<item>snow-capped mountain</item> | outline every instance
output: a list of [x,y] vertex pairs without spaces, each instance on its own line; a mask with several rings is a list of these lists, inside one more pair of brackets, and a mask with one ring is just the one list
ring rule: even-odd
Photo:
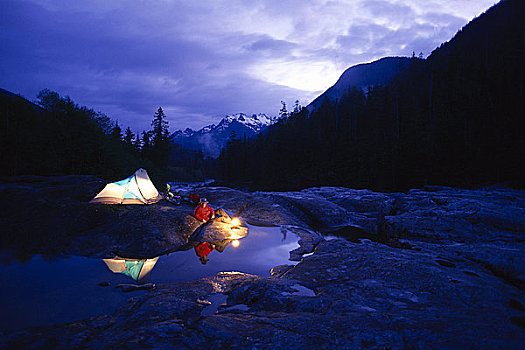
[[194,150],[200,150],[207,156],[215,158],[219,156],[222,149],[226,144],[233,131],[238,138],[249,138],[256,135],[278,120],[278,117],[270,117],[264,114],[255,114],[248,116],[242,113],[231,115],[227,115],[217,124],[208,125],[197,131],[188,128],[184,130],[178,130],[171,135],[172,142],[179,144],[186,148]]

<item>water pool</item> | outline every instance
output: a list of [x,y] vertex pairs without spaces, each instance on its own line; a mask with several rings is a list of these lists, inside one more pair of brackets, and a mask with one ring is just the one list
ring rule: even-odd
[[[139,291],[125,293],[115,287],[122,283],[136,283],[131,277],[118,273],[113,273],[101,259],[97,259],[75,256],[59,258],[36,255],[26,262],[17,262],[4,257],[2,266],[4,277],[3,287],[0,292],[0,307],[2,311],[0,330],[13,330],[32,326],[49,325],[70,322],[104,314],[112,314],[115,309],[125,304],[129,297],[143,295],[147,291]],[[259,227],[248,225],[248,235],[239,241],[239,246],[235,247],[230,244],[221,252],[215,250],[208,255],[209,261],[204,266],[199,260],[193,249],[173,253],[159,257],[146,282],[157,283],[164,283],[195,280],[207,276],[212,276],[221,271],[236,271],[264,276],[269,276],[271,267],[283,264],[295,264],[288,260],[290,251],[298,247],[298,237],[290,232],[282,232],[280,227]],[[104,287],[99,284],[109,285]]]

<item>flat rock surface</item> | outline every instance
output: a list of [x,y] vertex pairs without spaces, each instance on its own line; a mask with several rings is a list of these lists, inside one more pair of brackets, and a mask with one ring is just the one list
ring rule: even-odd
[[[525,192],[501,188],[465,190],[442,187],[429,187],[404,193],[386,193],[330,187],[312,188],[297,192],[262,192],[248,193],[222,187],[203,187],[190,189],[208,198],[213,207],[223,207],[230,215],[239,214],[245,221],[272,223],[300,236],[302,244],[291,256],[298,264],[276,266],[268,278],[238,273],[224,273],[192,282],[158,285],[143,296],[132,298],[113,314],[67,324],[35,328],[1,334],[0,347],[37,348],[192,348],[290,349],[323,348],[329,349],[484,348],[522,349],[525,339]],[[9,235],[14,229],[18,235],[42,235],[44,242],[58,229],[55,249],[90,256],[103,255],[107,250],[104,245],[151,253],[166,249],[175,249],[193,239],[200,241],[219,237],[225,227],[203,227],[190,216],[193,207],[175,206],[164,203],[148,206],[93,206],[86,203],[105,184],[93,177],[6,179],[0,185],[0,193],[17,198],[2,204],[3,241],[14,247],[24,239]],[[82,248],[80,243],[91,239],[92,243]],[[72,190],[66,199],[64,189]],[[132,232],[137,225],[142,232]]]

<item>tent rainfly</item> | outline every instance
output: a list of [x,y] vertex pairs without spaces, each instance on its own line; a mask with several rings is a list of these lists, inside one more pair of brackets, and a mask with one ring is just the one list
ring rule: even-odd
[[116,257],[112,259],[103,259],[103,260],[110,270],[114,273],[121,273],[130,277],[140,283],[142,281],[148,276],[155,265],[159,257],[157,257],[150,259],[128,259]]
[[132,176],[120,181],[112,183],[106,185],[103,190],[94,197],[89,203],[117,204],[150,204],[158,202],[162,197],[154,186],[145,170],[141,168],[135,172]]

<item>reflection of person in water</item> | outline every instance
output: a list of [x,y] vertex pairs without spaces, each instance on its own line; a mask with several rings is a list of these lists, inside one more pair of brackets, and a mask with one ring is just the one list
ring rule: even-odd
[[194,248],[197,256],[198,256],[202,264],[206,264],[208,261],[208,255],[215,249],[215,245],[209,242],[203,242]]

